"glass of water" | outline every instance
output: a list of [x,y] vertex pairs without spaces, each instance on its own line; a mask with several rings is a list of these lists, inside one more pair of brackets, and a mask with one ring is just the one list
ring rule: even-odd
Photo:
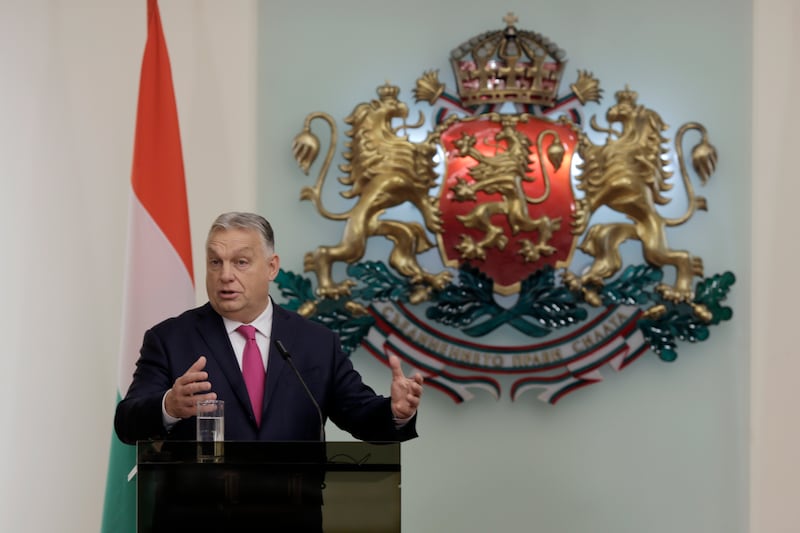
[[202,460],[212,460],[216,461],[221,460],[223,453],[224,431],[224,400],[202,400],[197,402],[197,420],[196,439],[198,443],[198,457]]

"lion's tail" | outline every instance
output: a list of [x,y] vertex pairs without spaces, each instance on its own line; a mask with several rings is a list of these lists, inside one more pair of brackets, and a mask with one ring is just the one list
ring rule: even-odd
[[337,142],[337,129],[334,119],[325,112],[313,112],[306,116],[303,129],[294,139],[292,145],[293,154],[303,172],[307,175],[319,152],[320,145],[318,137],[310,130],[311,122],[315,119],[322,119],[329,125],[331,132],[329,145],[326,156],[315,184],[313,187],[306,186],[301,189],[300,200],[311,200],[318,212],[328,219],[337,220],[344,220],[348,218],[349,212],[337,214],[331,213],[321,203],[321,191],[336,149]]
[[703,125],[696,122],[690,122],[681,126],[676,134],[675,146],[681,174],[688,199],[687,211],[679,218],[665,220],[666,226],[675,226],[685,223],[698,210],[707,210],[707,202],[703,196],[696,196],[686,168],[686,162],[683,152],[683,138],[686,132],[693,130],[698,131],[702,136],[701,141],[692,148],[692,165],[695,172],[699,177],[702,185],[706,183],[715,170],[717,159],[717,152],[714,146],[709,143],[706,129]]

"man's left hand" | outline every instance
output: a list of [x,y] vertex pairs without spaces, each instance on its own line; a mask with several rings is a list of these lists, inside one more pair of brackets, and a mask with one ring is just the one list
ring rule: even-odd
[[409,378],[405,376],[402,370],[400,358],[394,355],[389,355],[389,364],[392,370],[391,399],[391,406],[394,417],[401,420],[407,419],[414,416],[420,403],[421,397],[423,390],[423,378],[420,373],[416,373]]

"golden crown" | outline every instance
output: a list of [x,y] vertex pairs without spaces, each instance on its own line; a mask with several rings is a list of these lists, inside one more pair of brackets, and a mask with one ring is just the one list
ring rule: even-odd
[[451,52],[451,62],[457,82],[460,99],[466,105],[473,106],[483,104],[509,102],[550,106],[555,102],[566,61],[564,51],[539,33],[518,30],[515,26],[517,18],[510,12],[503,20],[507,25],[505,30],[487,32],[472,38]]
[[635,106],[638,98],[638,92],[630,90],[629,86],[626,83],[625,89],[616,92],[615,97],[618,103],[625,103],[630,105]]
[[384,85],[377,87],[377,93],[382,101],[389,99],[397,99],[399,92],[399,87],[390,84],[387,80]]

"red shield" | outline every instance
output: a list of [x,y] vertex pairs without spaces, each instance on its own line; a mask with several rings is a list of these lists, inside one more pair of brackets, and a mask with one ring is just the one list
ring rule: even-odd
[[559,269],[568,264],[578,238],[570,232],[575,209],[575,201],[570,179],[572,160],[578,137],[571,127],[527,115],[505,115],[491,114],[448,121],[441,125],[441,141],[446,157],[446,176],[440,190],[439,204],[443,219],[443,231],[437,236],[445,264],[454,268],[466,264],[472,265],[493,279],[496,293],[504,294],[518,293],[520,282],[547,264]]

